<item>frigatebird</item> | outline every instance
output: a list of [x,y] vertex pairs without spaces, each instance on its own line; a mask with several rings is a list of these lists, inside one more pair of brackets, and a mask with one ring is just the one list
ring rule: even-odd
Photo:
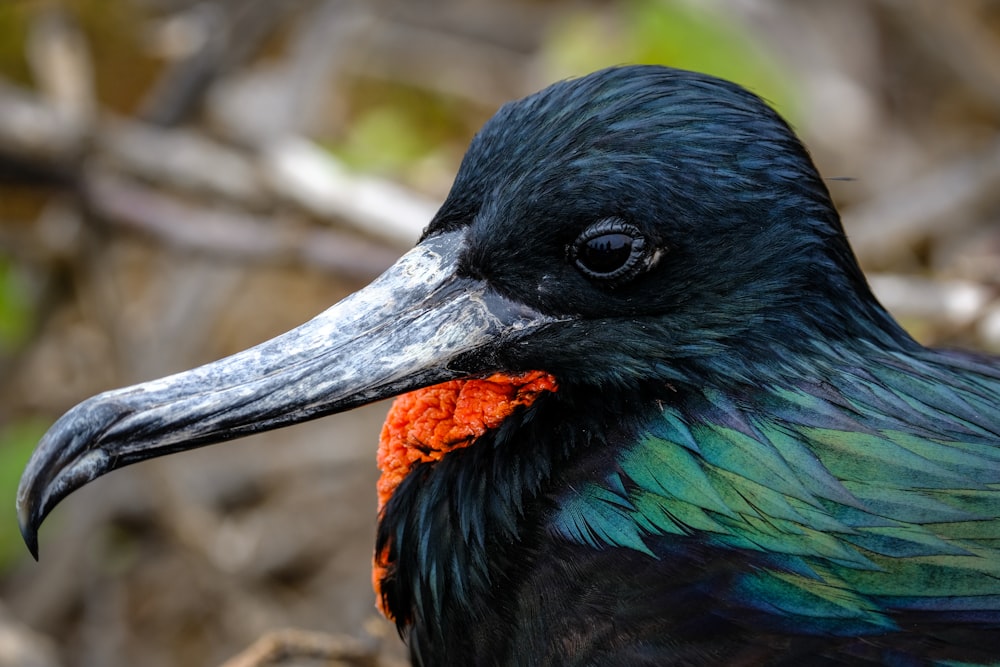
[[805,149],[781,117],[748,90],[710,76],[656,66],[628,66],[562,82],[501,108],[473,139],[448,197],[416,246],[373,283],[298,328],[244,352],[193,370],[93,397],[60,418],[39,445],[22,478],[17,504],[24,539],[36,556],[39,523],[66,494],[113,469],[145,459],[283,426],[404,393],[383,431],[375,577],[380,605],[397,623],[416,665],[918,665],[1000,662],[1000,364],[982,355],[924,348],[905,333],[870,293],[824,183]]

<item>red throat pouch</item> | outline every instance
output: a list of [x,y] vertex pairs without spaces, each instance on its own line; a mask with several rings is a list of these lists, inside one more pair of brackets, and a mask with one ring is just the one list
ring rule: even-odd
[[[454,380],[401,395],[394,401],[381,431],[377,460],[381,475],[377,485],[379,514],[401,482],[417,463],[438,461],[450,451],[468,446],[487,431],[496,427],[519,406],[529,406],[543,391],[556,391],[556,380],[550,375],[539,370],[519,375],[496,374],[484,379]],[[380,585],[389,564],[387,553],[375,553],[373,581],[379,608],[386,616],[390,616],[382,603]]]

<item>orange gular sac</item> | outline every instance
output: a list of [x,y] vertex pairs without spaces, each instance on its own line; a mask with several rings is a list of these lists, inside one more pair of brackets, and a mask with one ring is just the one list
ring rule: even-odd
[[[394,401],[381,431],[377,460],[381,475],[377,485],[379,514],[402,481],[418,463],[438,461],[451,451],[468,446],[489,430],[495,428],[519,406],[529,406],[543,391],[556,391],[556,380],[550,375],[539,370],[519,375],[496,374],[484,379],[454,380],[401,395]],[[378,607],[388,617],[392,617],[383,606],[381,584],[389,564],[386,550],[374,557],[373,581]]]

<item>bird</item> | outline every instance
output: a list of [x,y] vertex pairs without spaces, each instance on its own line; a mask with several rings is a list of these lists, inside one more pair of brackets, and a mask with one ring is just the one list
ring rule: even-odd
[[128,464],[397,397],[380,437],[375,581],[378,605],[397,625],[415,665],[941,665],[1000,664],[1000,363],[984,354],[924,347],[905,332],[870,292],[823,179],[791,127],[755,93],[716,77],[662,66],[631,64],[563,81],[500,108],[473,138],[448,195],[415,247],[374,282],[292,331],[210,365],[87,399],[58,420],[35,449],[18,489],[17,508],[24,540],[37,558],[39,524],[74,489]]

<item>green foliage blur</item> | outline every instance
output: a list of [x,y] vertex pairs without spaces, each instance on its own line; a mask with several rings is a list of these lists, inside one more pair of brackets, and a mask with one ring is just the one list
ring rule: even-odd
[[[33,315],[27,288],[10,260],[0,256],[0,360],[14,354],[26,341]],[[18,418],[11,424],[0,426],[0,507],[12,508],[20,474],[38,440],[44,432],[46,425],[32,418]],[[24,553],[13,517],[9,514],[10,520],[0,519],[0,573]]]
[[618,5],[614,14],[580,11],[561,20],[547,41],[545,59],[552,79],[583,75],[592,71],[617,64],[660,64],[707,73],[739,83],[764,98],[784,116],[795,118],[794,99],[788,76],[762,45],[735,22],[709,5],[679,0],[631,0]]
[[25,556],[25,550],[18,533],[17,523],[13,515],[14,500],[20,476],[35,446],[46,430],[47,424],[41,420],[28,418],[0,428],[0,506],[8,511],[0,513],[0,573],[4,572],[15,562]]
[[0,256],[0,354],[5,356],[14,352],[25,340],[29,329],[31,314],[31,308],[28,297],[28,289],[18,274],[13,264],[6,258]]
[[[571,10],[557,21],[546,39],[539,59],[544,83],[580,75],[618,64],[661,64],[709,73],[742,84],[765,99],[787,118],[794,121],[796,114],[790,78],[764,48],[736,22],[705,5],[681,0],[630,0],[607,7],[590,7]],[[399,85],[386,84],[354,97],[355,108],[345,136],[328,144],[331,151],[353,168],[413,181],[413,170],[424,168],[426,160],[443,153],[455,169],[468,141],[485,117],[470,125],[468,109],[458,103],[450,104]]]

